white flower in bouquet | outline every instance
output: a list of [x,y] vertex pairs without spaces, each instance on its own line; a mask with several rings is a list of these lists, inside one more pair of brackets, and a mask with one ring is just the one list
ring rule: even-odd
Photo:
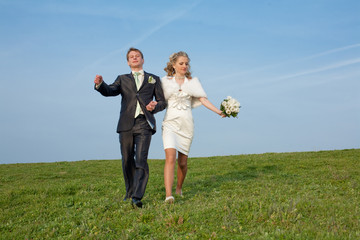
[[226,117],[237,117],[238,114],[241,106],[240,107],[240,103],[235,99],[230,96],[227,97],[227,98],[223,100],[221,104],[220,109]]

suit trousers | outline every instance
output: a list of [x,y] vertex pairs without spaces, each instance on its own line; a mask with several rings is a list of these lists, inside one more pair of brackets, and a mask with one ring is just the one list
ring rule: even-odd
[[128,131],[123,131],[119,133],[120,146],[121,150],[122,158],[122,167],[126,190],[126,198],[133,198],[142,199],[144,195],[149,176],[149,169],[147,161],[148,157],[148,153],[152,135],[152,130],[147,121],[144,115],[140,115],[134,120],[134,125],[132,129]]

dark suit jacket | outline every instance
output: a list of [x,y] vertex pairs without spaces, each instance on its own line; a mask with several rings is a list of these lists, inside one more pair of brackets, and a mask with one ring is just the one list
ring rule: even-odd
[[[98,91],[104,96],[116,96],[121,94],[122,98],[121,103],[120,117],[118,122],[117,131],[119,133],[123,131],[128,131],[133,127],[134,123],[134,119],[137,102],[138,101],[143,112],[149,124],[153,130],[153,135],[156,131],[156,122],[154,114],[165,109],[166,105],[164,95],[159,77],[150,73],[144,72],[144,79],[143,83],[138,91],[132,73],[128,74],[120,75],[117,78],[113,83],[109,85],[103,82],[98,89],[94,88]],[[153,111],[149,112],[145,107],[153,100],[157,101],[158,103]],[[149,80],[150,75],[153,79],[152,84]]]

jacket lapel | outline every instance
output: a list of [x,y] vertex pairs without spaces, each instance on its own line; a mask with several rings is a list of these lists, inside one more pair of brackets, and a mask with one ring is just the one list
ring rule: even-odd
[[129,79],[130,77],[130,82],[132,83],[130,83],[135,91],[136,93],[138,91],[136,85],[134,77],[132,73],[130,71],[130,74],[128,74]]
[[142,84],[140,88],[138,89],[141,90],[141,87],[142,89],[147,82],[149,77],[149,76],[144,70],[144,79]]
[[144,71],[144,79],[139,89],[140,90],[137,90],[136,83],[135,84],[135,79],[132,73],[129,74],[129,79],[130,77],[133,86],[135,90],[136,91],[140,91],[144,86],[147,82],[149,77],[149,74]]

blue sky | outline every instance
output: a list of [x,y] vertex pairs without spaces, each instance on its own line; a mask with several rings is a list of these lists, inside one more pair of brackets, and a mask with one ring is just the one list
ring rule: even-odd
[[[199,78],[211,101],[218,106],[225,97],[231,96],[240,101],[242,107],[238,118],[222,119],[202,106],[194,109],[195,135],[189,157],[197,157],[275,152],[312,151],[359,148],[360,138],[360,0],[301,0],[287,1],[283,0],[233,1],[214,0],[202,1],[120,1],[0,0],[0,61],[1,83],[0,108],[1,114],[0,137],[0,163],[46,162],[103,159],[120,159],[120,153],[116,126],[119,115],[121,97],[105,98],[93,89],[93,80],[96,74],[101,74],[108,83],[113,82],[117,75],[130,72],[125,56],[127,49],[132,46],[141,49],[145,56],[144,70],[162,76],[166,74],[163,70],[170,54],[177,51],[186,51],[190,56],[193,75]],[[158,131],[153,137],[149,155],[149,159],[164,159],[161,135],[161,124],[165,111],[156,115]]]

